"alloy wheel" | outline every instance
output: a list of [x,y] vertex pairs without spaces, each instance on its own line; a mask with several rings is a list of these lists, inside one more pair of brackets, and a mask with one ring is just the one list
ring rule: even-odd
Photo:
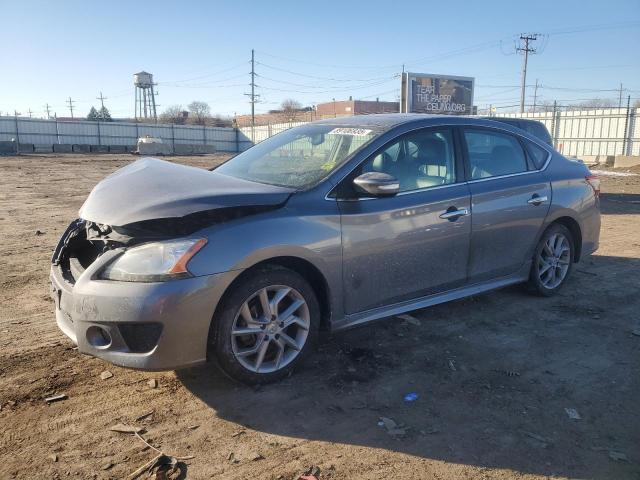
[[565,278],[568,272],[571,260],[571,250],[569,240],[561,233],[554,233],[547,239],[537,257],[538,267],[538,274],[540,281],[545,288],[549,289],[553,289],[559,286]]
[[270,373],[280,370],[293,361],[301,352],[306,342],[310,327],[310,315],[308,306],[304,298],[296,289],[283,285],[273,285],[261,289],[250,296],[241,306],[235,317],[231,331],[231,343],[233,354],[241,365],[249,371],[257,373]]

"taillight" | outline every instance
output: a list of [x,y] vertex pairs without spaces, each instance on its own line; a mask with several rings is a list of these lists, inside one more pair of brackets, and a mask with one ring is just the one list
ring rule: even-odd
[[600,194],[600,180],[597,176],[593,175],[588,175],[584,178],[587,182],[592,188],[596,197],[598,198]]

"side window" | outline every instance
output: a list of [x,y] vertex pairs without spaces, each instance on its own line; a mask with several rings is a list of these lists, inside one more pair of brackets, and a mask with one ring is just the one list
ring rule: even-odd
[[538,122],[521,122],[523,129],[532,135],[538,138],[548,144],[552,145],[552,141],[549,133],[546,128],[542,123]]
[[527,171],[527,161],[521,145],[515,137],[491,130],[465,129],[464,135],[467,146],[472,180],[522,172]]
[[549,155],[547,151],[541,147],[529,141],[525,141],[527,151],[535,166],[538,169],[542,168],[547,159]]
[[386,146],[383,150],[364,162],[360,168],[359,173],[375,171],[389,174],[397,178],[400,184],[400,191],[408,191],[453,183],[455,182],[455,163],[454,144],[451,131],[447,130],[424,129],[406,134]]

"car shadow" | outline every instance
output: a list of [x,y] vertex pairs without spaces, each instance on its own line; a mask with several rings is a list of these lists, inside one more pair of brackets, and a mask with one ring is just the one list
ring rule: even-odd
[[[637,294],[640,260],[620,257],[592,256],[575,265],[572,277],[561,294],[551,298],[532,297],[517,286],[413,312],[411,323],[394,318],[328,336],[294,375],[278,383],[256,388],[236,384],[208,365],[177,372],[182,383],[220,417],[252,430],[290,437],[370,447],[459,464],[504,469],[514,472],[599,478],[625,478],[633,473],[640,429],[636,406],[640,393],[637,356],[638,338],[630,333],[640,300]],[[615,462],[607,457],[609,448],[626,453],[631,463]],[[578,410],[581,420],[572,419],[565,408]],[[404,401],[407,393],[416,393],[416,401]],[[397,428],[389,430],[387,418],[394,421]]]
[[600,205],[602,214],[636,214],[640,213],[640,194],[624,193],[601,193],[600,196],[601,201]]

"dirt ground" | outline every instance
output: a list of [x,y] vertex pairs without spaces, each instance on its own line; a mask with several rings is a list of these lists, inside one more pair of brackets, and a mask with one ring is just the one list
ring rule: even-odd
[[[547,299],[531,296],[514,287],[415,312],[419,325],[394,318],[327,337],[301,370],[282,383],[254,389],[232,383],[210,366],[176,372],[152,373],[122,369],[79,353],[56,327],[48,287],[49,259],[55,244],[92,187],[107,174],[137,158],[128,155],[0,157],[0,429],[0,479],[124,478],[156,454],[134,436],[108,430],[117,423],[144,427],[147,441],[174,456],[194,456],[185,462],[189,479],[294,479],[312,467],[319,467],[319,479],[522,479],[557,478],[640,479],[640,176],[603,177],[601,250],[579,263],[562,294]],[[221,156],[171,159],[204,168],[222,160]],[[385,416],[399,424],[394,436],[378,423]],[[69,399],[47,405],[43,397],[64,393]],[[404,394],[416,392],[419,399],[405,403]],[[565,409],[575,409],[581,419],[572,419]],[[100,379],[104,370],[114,374],[110,379]]]

